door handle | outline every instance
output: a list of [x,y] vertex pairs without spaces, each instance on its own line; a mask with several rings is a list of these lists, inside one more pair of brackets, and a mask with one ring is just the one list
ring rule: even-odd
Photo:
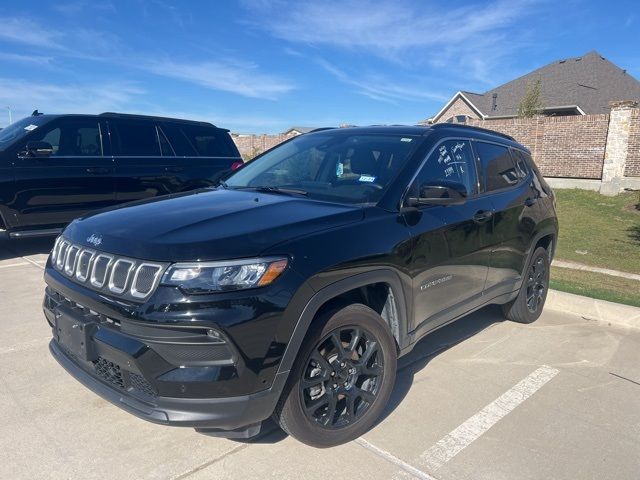
[[104,167],[88,167],[90,168],[86,168],[86,172],[90,174],[105,174],[109,172],[109,169]]
[[493,212],[489,210],[480,210],[473,215],[473,220],[477,223],[482,223],[492,218],[493,214]]
[[530,207],[536,204],[538,200],[538,198],[533,197],[529,197],[524,201],[524,205]]
[[183,171],[185,169],[182,167],[165,167],[164,171],[165,170],[167,172],[171,172],[175,173]]

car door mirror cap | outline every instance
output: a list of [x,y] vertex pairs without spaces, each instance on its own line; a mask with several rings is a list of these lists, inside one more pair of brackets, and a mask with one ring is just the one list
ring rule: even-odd
[[31,141],[26,144],[24,151],[23,151],[18,154],[19,158],[47,158],[53,154],[53,149],[52,145],[46,142],[38,141]]

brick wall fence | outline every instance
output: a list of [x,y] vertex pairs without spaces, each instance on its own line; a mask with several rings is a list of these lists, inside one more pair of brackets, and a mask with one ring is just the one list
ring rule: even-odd
[[232,138],[244,160],[248,160],[284,141],[295,136],[295,134],[291,134],[287,135],[283,134],[269,135],[264,134],[260,135],[250,134],[238,134],[232,133]]
[[469,120],[468,124],[491,129],[512,136],[520,143],[529,148],[536,163],[545,177],[563,177],[593,179],[601,179],[609,121],[609,115],[596,115],[552,117],[544,117],[486,120]]
[[[636,101],[611,102],[611,113],[595,115],[522,118],[508,119],[469,119],[468,124],[498,131],[510,135],[531,150],[536,163],[545,177],[560,180],[572,180],[571,185],[588,188],[597,188],[603,193],[614,194],[625,188],[640,189],[640,110]],[[245,161],[295,135],[247,135],[231,134]]]

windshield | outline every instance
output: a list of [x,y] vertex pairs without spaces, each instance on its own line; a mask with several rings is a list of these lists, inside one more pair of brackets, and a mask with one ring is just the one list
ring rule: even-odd
[[246,165],[226,181],[225,187],[235,189],[263,189],[267,187],[273,190],[280,189],[304,193],[310,198],[353,204],[372,203],[379,201],[387,187],[409,158],[418,142],[417,137],[407,136],[368,134],[352,134],[328,131],[321,133],[301,136],[278,147]]
[[3,150],[16,140],[24,136],[34,130],[48,121],[47,118],[40,116],[30,116],[32,117],[27,117],[11,124],[0,131],[0,150]]

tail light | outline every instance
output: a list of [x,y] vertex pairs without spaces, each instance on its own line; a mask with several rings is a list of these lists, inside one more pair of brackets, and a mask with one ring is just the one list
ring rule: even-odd
[[238,169],[239,168],[244,165],[244,162],[240,161],[235,161],[231,166],[231,170],[234,171]]

